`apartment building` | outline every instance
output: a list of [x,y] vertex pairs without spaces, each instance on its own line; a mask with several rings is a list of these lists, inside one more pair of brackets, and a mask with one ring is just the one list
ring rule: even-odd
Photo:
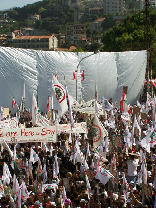
[[86,34],[87,26],[84,24],[77,23],[72,25],[67,25],[66,30],[66,41],[71,43],[72,44],[80,43],[85,42],[86,42],[87,38],[86,39]]
[[70,6],[71,4],[71,0],[61,0],[62,7],[63,6]]
[[7,42],[7,37],[0,37],[0,46],[5,46],[6,40]]
[[103,0],[103,4],[104,12],[107,14],[115,14],[124,13],[125,7],[125,0]]
[[81,9],[77,7],[74,9],[74,22],[79,22],[85,13],[85,10],[83,9]]
[[13,39],[13,47],[18,48],[24,48],[29,49],[42,50],[46,51],[51,50],[56,50],[58,46],[58,41],[56,37],[54,36],[56,35],[51,35],[47,36],[18,36]]
[[57,36],[58,43],[58,47],[62,47],[62,45],[64,45],[66,41],[66,37],[65,34],[60,34],[62,33],[58,34],[55,34],[56,38]]
[[[156,0],[149,0],[149,3],[150,7],[151,7],[155,9],[156,9]],[[144,1],[145,1],[146,0],[144,0]],[[144,4],[145,4],[145,3],[144,2]]]
[[96,7],[103,7],[103,0],[84,0],[83,3],[85,8],[88,9]]
[[105,18],[100,18],[91,23],[90,27],[91,31],[98,30],[99,32],[103,32],[103,28],[102,25],[105,20]]
[[41,18],[41,15],[37,14],[32,14],[34,15],[28,14],[28,19],[32,21],[34,23],[38,20],[42,19]]

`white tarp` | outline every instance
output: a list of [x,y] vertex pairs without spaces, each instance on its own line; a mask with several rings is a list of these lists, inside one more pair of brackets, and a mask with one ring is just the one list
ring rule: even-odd
[[[46,111],[47,98],[51,95],[51,90],[52,74],[54,75],[57,69],[59,80],[64,86],[64,74],[65,76],[69,94],[75,98],[76,96],[76,81],[72,80],[73,76],[73,70],[77,70],[77,65],[80,72],[84,69],[85,79],[82,83],[83,100],[88,101],[95,98],[95,82],[98,90],[98,97],[101,101],[103,96],[107,99],[112,98],[114,102],[119,102],[122,94],[122,86],[128,86],[128,91],[127,98],[130,104],[135,103],[143,88],[145,76],[147,57],[146,51],[115,52],[101,52],[94,54],[91,52],[65,52],[43,51],[38,51],[26,49],[20,49],[5,47],[0,47],[0,106],[11,108],[12,96],[14,95],[17,104],[20,105],[23,89],[23,85],[25,81],[26,96],[25,103],[27,109],[31,109],[32,101],[32,90],[36,94],[38,93],[38,104],[41,111]],[[79,75],[78,82],[78,100],[80,99],[81,89],[81,79]]]

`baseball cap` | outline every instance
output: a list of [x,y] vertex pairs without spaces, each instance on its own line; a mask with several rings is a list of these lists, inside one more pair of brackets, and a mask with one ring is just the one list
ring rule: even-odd
[[64,204],[71,203],[71,200],[69,199],[65,199]]

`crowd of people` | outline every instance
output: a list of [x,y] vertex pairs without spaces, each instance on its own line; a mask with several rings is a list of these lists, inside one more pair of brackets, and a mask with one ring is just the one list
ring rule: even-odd
[[[155,196],[156,182],[155,178],[156,174],[156,165],[155,142],[154,144],[155,135],[152,134],[152,140],[148,140],[148,136],[149,132],[155,132],[155,106],[151,103],[147,110],[146,106],[140,104],[139,111],[135,112],[134,105],[128,115],[128,119],[123,117],[123,112],[116,107],[108,111],[104,111],[103,115],[97,115],[100,121],[108,133],[105,137],[101,139],[101,144],[97,147],[94,146],[94,136],[93,131],[94,115],[89,115],[85,113],[74,112],[74,118],[75,122],[87,122],[88,134],[70,134],[63,132],[57,135],[57,143],[47,143],[41,144],[40,142],[34,143],[31,142],[27,143],[9,144],[1,143],[0,170],[0,207],[39,208],[48,208],[52,207],[63,208],[116,208],[129,207],[127,208],[138,207],[156,207]],[[80,149],[79,154],[83,159],[79,159],[73,156],[77,146]],[[62,123],[69,123],[69,119],[64,115],[59,122]],[[8,168],[9,176],[6,181],[4,166]],[[34,161],[30,160],[32,150],[36,157]],[[16,149],[16,158],[11,155],[10,151],[15,152]],[[147,138],[146,146],[140,142]],[[104,172],[100,177],[99,166]],[[140,116],[143,108],[144,110],[144,118]],[[150,145],[149,150],[145,147]],[[137,125],[133,125],[137,120]],[[30,123],[31,119],[27,119]]]

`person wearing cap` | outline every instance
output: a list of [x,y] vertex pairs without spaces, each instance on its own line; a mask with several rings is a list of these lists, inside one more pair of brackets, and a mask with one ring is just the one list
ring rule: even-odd
[[86,202],[86,200],[85,199],[81,199],[79,204],[81,208],[85,208]]
[[70,207],[71,203],[71,200],[69,199],[65,199],[64,204],[65,208],[70,208],[71,206]]
[[131,181],[129,184],[130,191],[131,190],[136,190],[134,181]]

